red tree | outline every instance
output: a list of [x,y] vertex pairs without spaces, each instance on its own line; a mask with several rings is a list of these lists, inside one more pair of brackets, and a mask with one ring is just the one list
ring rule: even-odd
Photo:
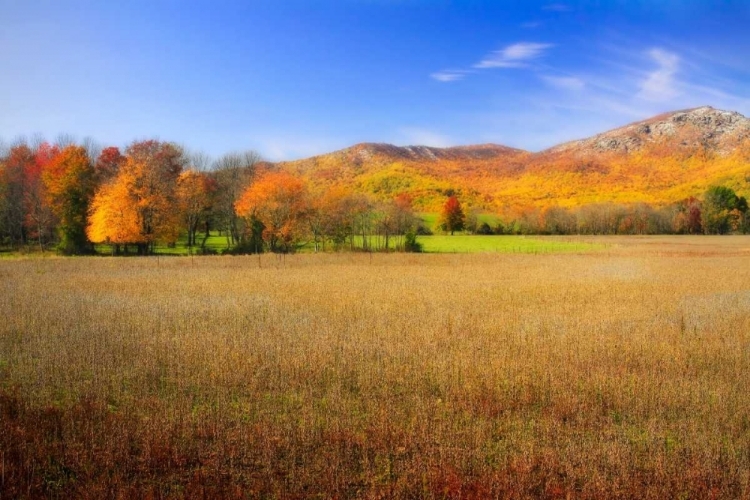
[[108,181],[115,177],[119,171],[120,167],[124,164],[126,157],[121,154],[119,148],[115,147],[108,147],[103,149],[96,161],[95,166],[96,179],[100,184]]
[[24,223],[28,235],[38,240],[40,249],[44,250],[45,243],[49,240],[54,229],[54,217],[49,203],[46,187],[42,179],[43,174],[55,157],[60,154],[60,149],[45,142],[40,145],[34,154],[34,161],[25,163],[24,178],[24,206],[25,212]]
[[443,231],[449,232],[452,236],[455,231],[461,231],[464,227],[465,216],[459,200],[454,196],[450,196],[444,205],[443,210],[441,215],[440,226]]

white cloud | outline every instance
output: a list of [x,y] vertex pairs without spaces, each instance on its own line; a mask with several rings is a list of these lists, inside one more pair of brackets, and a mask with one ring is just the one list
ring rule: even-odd
[[493,52],[478,63],[473,66],[476,68],[484,69],[493,68],[515,68],[527,66],[528,61],[541,57],[545,51],[553,46],[552,44],[542,43],[519,42],[508,46],[501,50]]
[[453,71],[447,70],[433,73],[429,76],[433,79],[442,82],[452,82],[460,80],[464,78],[466,73],[465,71]]
[[657,65],[657,69],[648,74],[647,78],[642,82],[637,97],[649,101],[661,101],[670,100],[678,95],[677,85],[674,77],[679,68],[680,62],[679,56],[675,54],[659,48],[654,48],[648,51],[649,56]]
[[562,89],[569,90],[577,91],[582,90],[586,86],[585,82],[578,78],[574,77],[563,77],[545,76],[540,77],[548,84],[554,87]]
[[542,23],[538,21],[531,21],[529,22],[525,22],[520,25],[522,28],[527,29],[532,29],[540,27]]
[[405,145],[416,145],[437,147],[441,148],[448,147],[455,143],[447,136],[425,129],[413,127],[403,127],[398,130],[402,139],[400,142]]

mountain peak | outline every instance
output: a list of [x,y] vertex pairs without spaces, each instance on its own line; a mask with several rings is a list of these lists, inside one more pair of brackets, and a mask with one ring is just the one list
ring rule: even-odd
[[585,139],[570,142],[551,148],[545,152],[560,153],[571,151],[577,151],[583,154],[590,154],[610,152],[621,153],[635,152],[650,147],[667,144],[679,148],[697,148],[702,147],[725,155],[741,142],[750,137],[750,120],[740,113],[716,109],[710,106],[701,107],[665,113],[646,120],[637,122]]

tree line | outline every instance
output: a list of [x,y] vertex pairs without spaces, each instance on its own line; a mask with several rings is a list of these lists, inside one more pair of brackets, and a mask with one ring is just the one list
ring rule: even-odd
[[655,207],[645,203],[626,204],[600,203],[571,208],[553,206],[542,209],[531,208],[514,217],[499,221],[494,226],[487,222],[481,222],[477,212],[471,211],[461,218],[459,223],[455,222],[455,212],[451,220],[451,201],[446,202],[439,227],[447,231],[463,230],[476,234],[561,235],[619,235],[678,234],[747,234],[750,230],[750,214],[746,197],[738,196],[733,189],[723,186],[712,186],[707,189],[701,199],[692,197],[665,206]]
[[14,249],[37,247],[42,251],[53,248],[64,254],[94,253],[95,244],[107,244],[113,254],[134,253],[144,255],[153,253],[157,244],[172,246],[181,238],[197,253],[210,253],[206,243],[212,232],[225,238],[228,251],[237,253],[274,252],[292,252],[304,245],[310,245],[316,250],[349,248],[369,251],[417,249],[414,238],[408,236],[417,223],[408,196],[399,196],[389,202],[381,202],[343,187],[316,192],[301,179],[261,164],[259,155],[252,151],[228,154],[211,163],[203,154],[191,155],[175,143],[147,140],[132,143],[123,151],[116,147],[98,149],[89,144],[62,143],[54,145],[39,141],[35,146],[21,141],[0,153],[0,245]]

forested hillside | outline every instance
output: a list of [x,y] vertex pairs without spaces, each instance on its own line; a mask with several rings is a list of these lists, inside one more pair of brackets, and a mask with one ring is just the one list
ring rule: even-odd
[[713,184],[726,185],[743,194],[750,192],[750,120],[737,113],[703,107],[662,115],[589,138],[564,144],[538,153],[532,153],[496,145],[449,148],[398,147],[382,144],[360,144],[344,150],[303,160],[279,163],[281,168],[302,176],[320,188],[341,184],[382,199],[405,193],[412,197],[417,209],[436,213],[444,201],[446,192],[458,194],[467,204],[502,215],[516,215],[531,208],[543,209],[552,206],[573,207],[606,202],[629,204],[642,202],[657,206],[673,203],[702,193]]

